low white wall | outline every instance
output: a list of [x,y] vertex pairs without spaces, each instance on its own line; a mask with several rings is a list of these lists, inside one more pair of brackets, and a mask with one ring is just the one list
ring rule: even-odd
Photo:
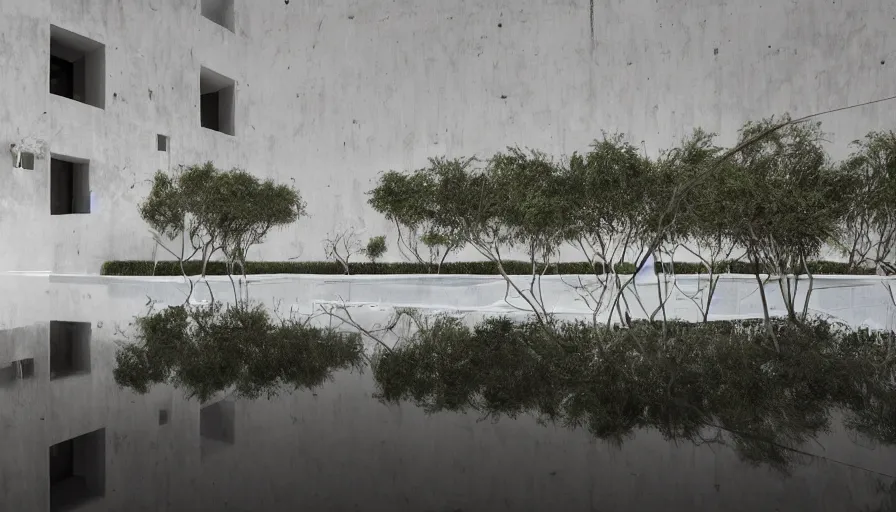
[[[249,277],[250,298],[268,305],[306,313],[313,311],[316,303],[336,301],[362,306],[389,307],[394,306],[419,308],[434,311],[455,311],[474,314],[515,314],[528,305],[512,289],[507,296],[507,283],[499,276],[455,275],[264,275]],[[815,277],[809,303],[810,312],[844,322],[854,327],[895,328],[896,311],[889,290],[896,290],[896,278],[873,276],[840,276],[823,275]],[[150,298],[161,303],[182,303],[188,288],[181,277],[126,277],[60,276],[51,278],[57,283],[103,283],[112,297],[133,299],[137,294],[144,303]],[[755,276],[742,274],[723,274],[720,278],[712,303],[710,319],[758,318],[762,316],[761,302]],[[541,295],[548,310],[564,317],[590,317],[591,311],[576,291],[579,276],[546,276],[542,279]],[[702,317],[699,307],[688,296],[707,286],[708,278],[694,275],[677,276],[667,306],[667,315],[694,322]],[[636,292],[647,311],[652,312],[659,304],[656,281],[652,278],[645,280],[639,279],[627,294],[632,316],[637,318],[646,316],[633,296]],[[233,300],[233,289],[227,277],[215,276],[207,279],[216,300]],[[769,283],[765,287],[771,315],[782,316],[787,313],[777,283]],[[802,310],[809,282],[803,277],[798,283],[797,308]],[[192,300],[201,301],[210,299],[206,283],[198,283]],[[529,289],[530,276],[513,276],[514,283],[522,289]],[[581,275],[583,284],[593,283],[593,277]]]

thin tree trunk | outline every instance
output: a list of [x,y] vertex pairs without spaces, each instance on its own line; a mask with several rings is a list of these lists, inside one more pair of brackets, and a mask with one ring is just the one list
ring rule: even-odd
[[763,310],[765,328],[768,334],[773,341],[777,352],[780,352],[780,350],[777,339],[771,324],[767,299],[764,288],[764,285],[760,276],[760,270],[758,258],[754,253],[751,259],[753,260],[754,268],[754,275],[759,287],[759,291]]

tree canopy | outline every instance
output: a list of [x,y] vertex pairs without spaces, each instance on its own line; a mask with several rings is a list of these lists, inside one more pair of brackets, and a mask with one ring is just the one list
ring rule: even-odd
[[305,214],[305,205],[298,191],[286,185],[279,185],[270,180],[263,181],[243,170],[237,169],[222,171],[210,163],[184,167],[172,174],[157,171],[148,198],[140,206],[140,215],[155,231],[171,240],[181,237],[192,249],[192,254],[180,254],[185,261],[200,253],[204,264],[219,250],[228,260],[244,263],[245,255],[250,247],[263,241],[271,229],[293,223]]

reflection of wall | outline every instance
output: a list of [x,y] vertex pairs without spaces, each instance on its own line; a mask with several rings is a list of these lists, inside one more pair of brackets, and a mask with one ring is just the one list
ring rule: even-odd
[[[896,474],[896,450],[867,447],[839,429],[805,449],[825,457],[796,468],[792,479],[739,463],[730,449],[667,444],[657,433],[640,433],[618,449],[592,440],[584,432],[537,425],[531,418],[478,422],[476,417],[451,414],[428,416],[414,406],[385,406],[372,398],[372,376],[343,373],[315,392],[301,391],[269,401],[238,402],[218,410],[220,419],[233,418],[232,429],[217,432],[234,443],[217,445],[212,456],[203,460],[201,406],[169,388],[157,388],[143,397],[119,390],[111,377],[117,326],[126,331],[134,316],[142,313],[149,298],[175,304],[180,295],[176,281],[52,277],[44,297],[47,318],[92,323],[91,373],[49,382],[48,322],[0,338],[28,346],[37,363],[35,379],[0,391],[0,491],[4,510],[48,510],[49,445],[105,428],[105,498],[88,505],[85,511],[276,510],[426,510],[430,511],[657,510],[851,510],[874,504],[879,472]],[[423,296],[397,278],[375,287],[369,279],[296,278],[252,287],[252,297],[268,305],[280,298],[286,306],[351,290],[353,301],[376,295],[386,302],[414,301]],[[457,295],[488,301],[492,294],[459,278],[450,278],[442,289],[448,296],[457,284]],[[29,276],[7,282],[14,289],[28,290]],[[382,321],[387,312],[369,309],[364,321]],[[226,297],[230,283],[215,284],[215,296]],[[12,317],[9,299],[0,305],[0,316]],[[167,424],[160,425],[159,410],[168,410]]]

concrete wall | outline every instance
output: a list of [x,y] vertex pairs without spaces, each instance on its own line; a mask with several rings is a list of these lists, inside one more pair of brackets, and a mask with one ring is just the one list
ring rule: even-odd
[[[0,367],[13,358],[35,357],[36,377],[0,391],[0,510],[47,511],[48,446],[105,427],[106,474],[105,498],[85,506],[84,511],[132,511],[365,510],[477,511],[610,510],[786,510],[827,511],[864,510],[886,499],[896,471],[896,449],[878,446],[843,430],[835,416],[832,431],[804,448],[812,454],[787,478],[766,468],[743,465],[728,448],[667,443],[656,432],[639,432],[619,448],[594,441],[584,432],[537,425],[531,418],[481,422],[474,416],[451,414],[426,415],[412,405],[386,406],[373,399],[371,374],[341,373],[317,391],[288,393],[277,399],[235,403],[233,443],[209,443],[201,437],[200,406],[167,387],[157,387],[144,397],[118,389],[112,377],[115,349],[133,332],[128,324],[152,302],[175,303],[183,300],[184,284],[168,278],[149,279],[8,275],[0,279],[5,298],[0,304],[0,327],[11,332],[0,347]],[[356,318],[363,322],[384,322],[392,304],[466,309],[472,314],[499,313],[503,287],[491,277],[280,277],[257,277],[251,288],[252,299],[288,310],[309,308],[314,301],[343,299],[357,303]],[[886,323],[893,313],[873,290],[882,288],[880,279],[821,279],[815,306],[848,321],[869,317],[876,323]],[[91,322],[92,327],[91,374],[49,381],[48,320]],[[757,294],[746,294],[749,281],[733,277],[724,280],[719,293],[745,295],[725,302],[718,315],[734,315],[731,304],[747,309]],[[226,298],[231,283],[213,279],[211,285],[217,297]],[[168,410],[168,425],[158,425],[158,410]],[[883,308],[862,312],[871,302]],[[557,298],[571,311],[577,306]]]
[[[393,242],[395,233],[364,204],[377,171],[420,167],[431,156],[487,155],[510,144],[536,147],[558,155],[582,149],[603,130],[624,132],[653,155],[698,125],[720,134],[729,143],[743,121],[788,111],[801,115],[896,94],[895,4],[887,0],[797,0],[790,2],[655,1],[454,0],[439,2],[332,0],[235,2],[234,33],[200,16],[200,1],[0,0],[3,71],[0,75],[0,150],[25,137],[43,138],[53,153],[89,159],[94,204],[90,215],[48,216],[48,160],[39,160],[35,171],[12,170],[11,159],[0,158],[4,189],[0,197],[0,232],[9,250],[0,254],[0,269],[95,272],[104,259],[150,258],[152,244],[135,210],[155,169],[212,160],[225,169],[234,165],[299,187],[308,200],[311,218],[275,235],[251,257],[269,259],[322,259],[321,239],[337,225],[354,225],[365,237],[384,233]],[[98,109],[46,93],[51,23],[105,45],[105,109]],[[235,137],[200,128],[198,74],[202,65],[236,81]],[[892,102],[825,116],[833,156],[844,156],[846,143],[873,129],[892,128],[896,105]],[[170,153],[159,155],[155,141],[158,133],[170,136]],[[398,258],[394,245],[386,259]]]

